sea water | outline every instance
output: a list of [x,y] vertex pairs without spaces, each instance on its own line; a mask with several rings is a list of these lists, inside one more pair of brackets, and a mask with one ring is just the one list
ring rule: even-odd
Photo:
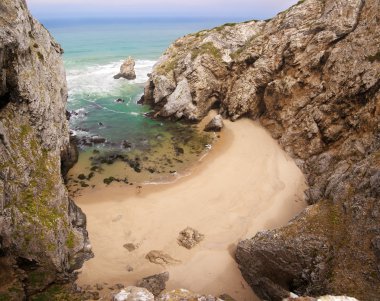
[[[42,20],[43,24],[48,28],[64,50],[64,56],[69,94],[68,103],[68,110],[71,114],[70,123],[72,134],[79,138],[97,136],[107,139],[105,143],[93,145],[80,145],[80,162],[70,175],[75,186],[84,187],[95,184],[87,182],[96,179],[97,184],[111,178],[128,183],[138,183],[163,180],[183,172],[207,150],[212,140],[211,136],[198,130],[195,126],[170,121],[149,119],[145,114],[150,111],[150,107],[137,104],[143,93],[144,86],[155,63],[167,47],[176,39],[186,34],[213,27],[233,20],[209,19],[61,19],[57,20]],[[136,79],[131,81],[123,79],[116,80],[112,77],[118,73],[121,64],[129,55],[136,60]],[[120,98],[124,102],[116,102]],[[77,179],[82,172],[81,179]]]

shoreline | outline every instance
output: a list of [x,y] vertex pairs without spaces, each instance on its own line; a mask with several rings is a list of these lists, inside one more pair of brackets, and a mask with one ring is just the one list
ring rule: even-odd
[[[306,207],[302,196],[306,187],[302,173],[295,164],[261,126],[247,119],[243,119],[233,123],[227,120],[220,138],[213,146],[206,157],[196,163],[190,173],[168,184],[144,184],[139,188],[114,183],[107,187],[96,187],[75,198],[76,203],[81,207],[88,217],[88,227],[95,257],[86,263],[80,272],[77,283],[82,286],[100,283],[132,285],[144,277],[169,270],[170,277],[166,289],[186,288],[200,293],[218,295],[227,293],[239,301],[258,300],[242,277],[233,257],[234,250],[239,240],[252,237],[257,231],[271,229],[283,225]],[[178,233],[188,226],[193,228],[205,235],[205,239],[190,251],[177,244]],[[154,265],[144,258],[150,250],[161,250],[182,263],[172,265]],[[140,245],[135,251],[129,252],[122,246],[128,242]],[[128,266],[134,268],[132,272],[127,271]]]

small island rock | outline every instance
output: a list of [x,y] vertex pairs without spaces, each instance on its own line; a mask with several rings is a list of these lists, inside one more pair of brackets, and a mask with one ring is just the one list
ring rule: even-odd
[[128,80],[131,80],[136,79],[136,75],[134,67],[135,67],[135,62],[133,58],[132,57],[128,57],[128,59],[124,61],[120,68],[120,72],[116,75],[115,74],[114,79],[117,79],[124,78]]

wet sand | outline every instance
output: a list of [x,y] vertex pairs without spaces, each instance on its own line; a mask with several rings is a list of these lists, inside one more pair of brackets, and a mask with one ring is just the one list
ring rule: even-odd
[[[97,187],[85,190],[81,196],[76,197],[75,201],[86,213],[88,220],[88,228],[95,257],[86,263],[79,276],[78,284],[83,285],[100,283],[133,285],[141,278],[168,270],[171,276],[166,288],[184,288],[200,293],[219,295],[226,292],[238,301],[258,300],[242,277],[233,258],[235,247],[240,240],[252,237],[256,232],[281,226],[301,211],[306,205],[304,201],[303,192],[306,187],[302,173],[264,129],[250,120],[244,119],[236,122],[226,122],[220,139],[206,157],[195,166],[191,175],[182,178],[171,184],[144,185],[140,188],[113,183],[107,187]],[[178,245],[177,240],[179,232],[188,226],[193,228],[205,235],[204,241],[190,250]],[[160,250],[181,262],[170,265],[159,265],[149,262],[145,257],[150,250]],[[128,242],[140,245],[135,251],[130,252],[122,246]],[[134,271],[128,272],[128,267],[132,267]]]

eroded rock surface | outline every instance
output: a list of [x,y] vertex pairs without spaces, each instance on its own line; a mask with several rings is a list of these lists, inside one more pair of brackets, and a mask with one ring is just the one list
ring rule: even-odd
[[4,265],[0,270],[1,284],[0,297],[5,300],[22,300],[25,296],[39,292],[57,280],[67,280],[73,270],[79,268],[91,254],[86,228],[86,219],[82,211],[70,200],[62,179],[61,166],[65,169],[71,164],[61,163],[61,155],[69,154],[73,157],[70,151],[68,123],[66,117],[66,109],[67,93],[65,73],[61,57],[62,51],[60,45],[56,43],[47,30],[30,15],[24,0],[3,0],[0,4],[0,257]]
[[153,294],[146,289],[145,288],[135,287],[131,286],[121,290],[119,293],[114,296],[113,301],[154,301],[154,297]]
[[185,289],[178,289],[167,292],[163,292],[157,299],[156,297],[156,301],[195,301],[193,300],[202,301],[223,301],[222,299],[209,295],[202,295],[189,291]]
[[[116,75],[115,74],[114,79],[117,79],[124,78],[128,80],[132,80],[136,79],[136,75],[134,67],[135,67],[135,62],[133,58],[132,57],[128,57],[128,59],[124,61],[120,68],[120,72]],[[121,102],[124,102],[122,99]]]
[[380,116],[380,2],[376,0],[304,0],[269,21],[253,21],[240,24],[229,24],[183,37],[174,42],[157,63],[145,89],[144,102],[150,104],[159,115],[198,121],[212,108],[217,108],[224,117],[234,120],[244,116],[259,120],[294,159],[306,176],[310,188],[306,192],[310,207],[287,226],[281,229],[259,233],[252,239],[241,242],[237,248],[236,257],[244,277],[259,296],[267,300],[279,300],[288,296],[290,291],[303,295],[317,296],[329,293],[354,296],[360,300],[377,300],[380,293],[380,254],[378,241],[380,236]]
[[224,125],[223,123],[223,119],[221,115],[219,114],[212,118],[212,120],[205,126],[204,131],[209,132],[220,132],[222,129]]
[[169,273],[167,272],[163,272],[165,273],[162,273],[147,277],[144,278],[140,281],[137,284],[138,287],[142,287],[146,289],[150,292],[155,296],[158,296],[166,287],[166,283],[169,279]]
[[204,235],[200,233],[196,230],[190,227],[187,227],[179,233],[179,236],[177,240],[178,244],[188,249],[191,249],[201,242],[204,238]]

